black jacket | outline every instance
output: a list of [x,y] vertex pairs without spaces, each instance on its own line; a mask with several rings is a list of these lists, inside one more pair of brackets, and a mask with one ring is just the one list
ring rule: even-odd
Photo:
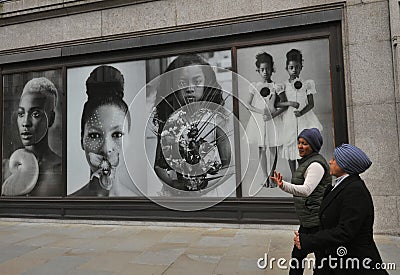
[[[320,221],[320,231],[313,235],[300,234],[301,248],[311,252],[314,251],[318,252],[318,256],[329,259],[329,257],[338,259],[331,261],[337,263],[336,268],[331,268],[327,261],[323,264],[325,272],[319,272],[322,274],[389,274],[385,271],[376,269],[376,263],[381,263],[382,261],[377,248],[373,239],[374,207],[371,195],[364,182],[358,175],[351,175],[344,179],[333,191],[331,184],[327,187],[322,201],[319,213]],[[365,269],[363,265],[368,265],[372,269]],[[357,260],[360,268],[357,270]],[[342,260],[343,264],[339,264]]]

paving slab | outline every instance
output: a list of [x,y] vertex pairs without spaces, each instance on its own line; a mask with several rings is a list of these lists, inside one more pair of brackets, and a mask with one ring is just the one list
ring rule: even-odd
[[[240,226],[217,224],[204,226],[183,224],[178,224],[136,223],[106,224],[104,220],[94,225],[93,221],[68,223],[64,221],[58,222],[44,220],[28,222],[27,221],[0,220],[0,273],[8,275],[41,275],[45,274],[58,275],[91,275],[172,274],[210,274],[215,275],[230,274],[288,274],[288,270],[277,266],[276,261],[274,267],[258,268],[257,261],[263,257],[289,260],[293,244],[293,226],[276,225],[272,226],[260,225],[247,228]],[[376,242],[385,263],[394,263],[399,270],[390,270],[388,274],[400,274],[400,236],[390,235],[374,235]],[[306,269],[304,274],[311,275],[312,269]],[[310,254],[311,259],[315,256]]]

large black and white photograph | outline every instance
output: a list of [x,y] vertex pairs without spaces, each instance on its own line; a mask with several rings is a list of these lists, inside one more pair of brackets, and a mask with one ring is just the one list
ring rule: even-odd
[[[135,196],[141,196],[140,185],[145,186],[146,182],[146,166],[143,160],[145,156],[143,142],[143,129],[140,125],[142,115],[145,111],[145,96],[141,97],[140,91],[145,85],[145,61],[140,61],[128,62],[71,68],[67,70],[67,191],[68,196],[108,197]],[[123,147],[130,154],[136,155],[127,164],[123,151]]]
[[233,103],[232,90],[231,52],[230,50],[192,54],[185,54],[148,61],[147,72],[148,81],[146,95],[149,114],[146,132],[146,152],[148,159],[148,195],[152,197],[220,197],[235,196],[236,183],[234,159]]
[[238,93],[241,103],[239,113],[242,126],[241,135],[241,160],[248,159],[248,163],[242,163],[242,197],[283,197],[289,195],[278,188],[275,182],[270,179],[274,170],[279,171],[283,176],[284,180],[290,181],[296,170],[302,154],[298,139],[303,130],[312,129],[320,134],[323,141],[318,151],[322,156],[331,156],[334,147],[332,103],[330,75],[329,50],[329,39],[314,39],[310,40],[243,48],[237,49],[237,64],[239,77],[238,86]]
[[62,196],[66,193],[62,173],[62,116],[63,96],[61,70],[44,71],[10,74],[3,77],[3,122],[7,129],[3,132],[2,181],[1,196]]

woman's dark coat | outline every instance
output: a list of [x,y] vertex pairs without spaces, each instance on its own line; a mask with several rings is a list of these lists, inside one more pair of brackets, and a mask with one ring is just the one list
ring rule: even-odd
[[[320,231],[313,235],[300,234],[301,249],[318,252],[319,257],[330,258],[336,258],[337,268],[330,268],[326,259],[324,265],[324,274],[388,274],[387,271],[374,269],[376,263],[381,263],[382,261],[373,238],[374,208],[372,198],[363,180],[357,175],[350,175],[341,182],[337,187],[332,190],[332,185],[328,186],[324,194],[319,213],[320,221]],[[356,267],[356,261],[350,262],[357,257],[361,269],[350,269]],[[363,261],[372,268],[370,269],[363,269]],[[346,267],[351,268],[347,270],[340,269],[340,262],[343,261],[342,267]],[[346,254],[339,258],[338,254]]]

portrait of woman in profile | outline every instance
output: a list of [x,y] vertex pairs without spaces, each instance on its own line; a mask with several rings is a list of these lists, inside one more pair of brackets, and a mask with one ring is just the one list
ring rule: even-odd
[[96,67],[91,73],[89,77],[86,81],[86,88],[87,100],[84,105],[81,120],[81,148],[84,150],[87,162],[90,168],[90,181],[78,190],[71,194],[71,196],[91,196],[106,197],[112,195],[114,188],[119,185],[119,178],[117,170],[118,165],[122,162],[121,157],[122,137],[129,131],[131,122],[127,104],[124,100],[124,78],[119,70],[111,66],[103,66]]

